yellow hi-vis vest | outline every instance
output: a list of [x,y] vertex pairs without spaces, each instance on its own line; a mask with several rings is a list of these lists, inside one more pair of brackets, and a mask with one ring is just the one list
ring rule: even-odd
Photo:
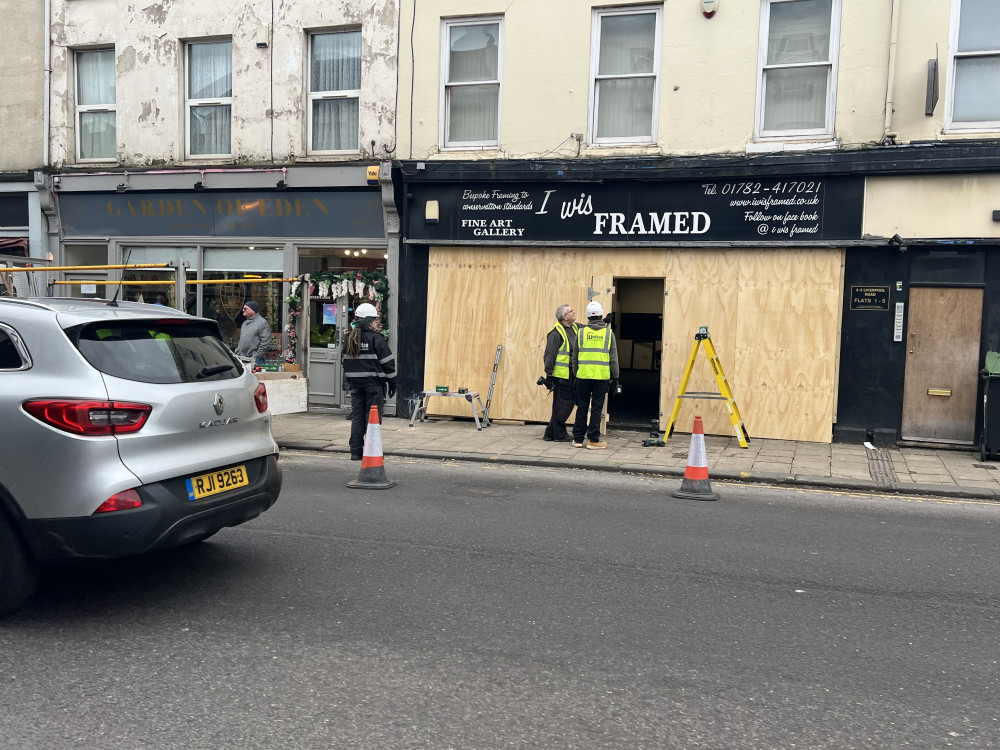
[[592,380],[611,380],[610,357],[611,332],[609,328],[595,329],[588,326],[580,328],[578,335],[578,366],[576,375],[577,379]]
[[[558,351],[553,369],[552,376],[557,378],[566,379],[570,379],[570,369],[571,355],[570,342],[566,331],[566,327],[558,320],[549,333],[553,330],[558,330],[562,338],[562,342]],[[574,323],[572,329],[575,336],[578,331],[578,326]]]

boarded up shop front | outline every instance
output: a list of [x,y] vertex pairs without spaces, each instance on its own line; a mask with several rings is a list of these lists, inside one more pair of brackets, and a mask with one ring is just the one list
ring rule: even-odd
[[[664,423],[671,410],[698,328],[707,325],[752,437],[829,442],[835,420],[845,244],[860,237],[861,179],[845,178],[813,180],[768,178],[687,183],[671,182],[565,183],[488,187],[448,184],[411,184],[407,242],[428,245],[427,329],[424,386],[447,385],[487,393],[497,345],[504,347],[491,405],[492,418],[547,422],[550,406],[545,389],[534,384],[541,372],[544,341],[558,304],[571,304],[581,319],[590,294],[613,314],[622,368],[651,371],[653,381],[643,413]],[[676,429],[688,432],[695,414],[702,415],[708,433],[733,434],[723,401],[685,400]],[[699,355],[687,391],[718,391],[706,357]],[[468,416],[462,404],[436,402],[437,413]],[[614,400],[609,407],[611,426],[616,425]]]

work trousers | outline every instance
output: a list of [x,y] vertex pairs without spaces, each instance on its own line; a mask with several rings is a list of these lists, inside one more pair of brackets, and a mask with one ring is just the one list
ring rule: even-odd
[[609,391],[609,380],[590,380],[577,378],[576,383],[576,417],[573,429],[573,440],[578,443],[582,442],[585,436],[592,442],[599,442],[601,418],[605,401]]
[[380,425],[382,420],[382,414],[385,397],[385,386],[381,384],[372,384],[368,385],[351,385],[352,420],[349,447],[352,456],[362,456],[370,409],[372,405],[377,406]]
[[554,378],[555,386],[552,392],[552,408],[550,420],[544,432],[544,439],[563,440],[568,440],[569,436],[566,423],[575,405],[574,392],[574,381],[562,378]]

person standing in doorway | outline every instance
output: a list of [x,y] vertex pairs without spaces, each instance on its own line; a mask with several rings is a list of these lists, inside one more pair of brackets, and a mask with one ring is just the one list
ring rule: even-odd
[[601,418],[611,382],[619,378],[619,365],[616,343],[611,329],[603,320],[604,312],[601,303],[592,300],[587,306],[586,311],[588,319],[587,325],[579,329],[577,351],[574,356],[573,367],[576,379],[576,417],[573,429],[573,446],[592,450],[607,449],[608,443],[601,440],[600,432]]
[[249,359],[257,365],[263,365],[266,353],[270,345],[271,332],[269,324],[265,318],[259,314],[259,304],[255,301],[251,300],[246,302],[242,310],[244,320],[241,326],[239,340],[236,350],[237,355]]
[[571,439],[567,429],[566,422],[574,406],[574,378],[571,370],[572,356],[577,350],[578,329],[575,312],[568,303],[557,307],[555,314],[556,322],[547,334],[543,360],[546,384],[550,391],[553,399],[550,420],[543,435],[545,441],[567,442]]
[[380,424],[387,388],[390,399],[395,395],[397,387],[395,359],[385,338],[381,333],[381,323],[376,309],[371,303],[362,303],[355,311],[354,326],[347,338],[342,355],[342,370],[345,383],[350,386],[352,408],[351,417],[352,424],[349,445],[352,460],[362,460],[369,412],[372,405],[377,407]]

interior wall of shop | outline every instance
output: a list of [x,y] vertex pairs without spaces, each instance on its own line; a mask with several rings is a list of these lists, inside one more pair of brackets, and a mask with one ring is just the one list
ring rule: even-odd
[[[546,422],[551,410],[545,389],[534,384],[541,371],[545,336],[553,323],[555,306],[566,301],[583,310],[591,282],[606,307],[614,278],[665,278],[665,291],[660,413],[669,417],[699,326],[707,325],[751,437],[830,442],[836,411],[844,252],[843,248],[701,249],[609,249],[431,247],[427,259],[427,333],[424,345],[424,388],[446,385],[487,394],[497,345],[504,346],[493,396],[490,418]],[[723,401],[685,399],[675,428],[687,433],[696,414],[703,416],[708,434],[734,434]],[[688,391],[718,391],[703,349],[696,360]],[[428,413],[471,417],[467,403],[432,398]]]

